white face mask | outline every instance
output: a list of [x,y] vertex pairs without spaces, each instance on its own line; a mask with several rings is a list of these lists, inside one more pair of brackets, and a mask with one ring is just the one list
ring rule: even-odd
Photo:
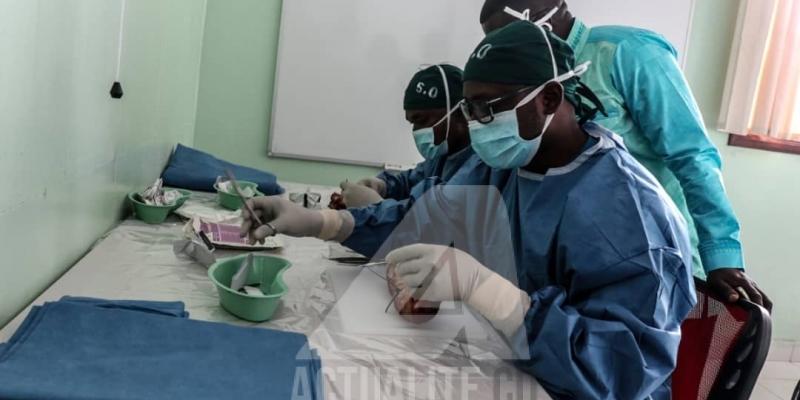
[[[447,155],[449,150],[448,141],[451,128],[451,116],[453,112],[459,108],[458,103],[454,108],[452,105],[447,77],[444,69],[440,65],[436,65],[442,77],[446,101],[447,113],[442,119],[432,126],[413,131],[413,135],[417,149],[424,159],[428,160]],[[434,128],[445,122],[447,123],[445,140],[436,146],[435,141]]]
[[[526,140],[521,137],[517,115],[517,110],[527,104],[539,95],[550,82],[555,82],[559,84],[576,76],[580,76],[588,70],[590,63],[585,63],[562,75],[558,75],[558,68],[550,41],[542,25],[537,24],[541,32],[545,36],[551,58],[553,70],[553,79],[539,86],[524,98],[511,110],[496,114],[493,121],[488,124],[483,124],[478,121],[471,121],[469,127],[472,146],[481,159],[491,167],[498,169],[509,169],[522,167],[529,164],[538,153],[540,149],[543,137],[554,119],[555,114],[547,115],[541,133],[535,138],[531,140]],[[557,8],[548,15],[553,15]]]
[[425,160],[431,160],[442,156],[447,155],[449,148],[447,138],[449,135],[449,127],[444,141],[436,146],[435,141],[435,136],[434,129],[450,118],[450,111],[448,114],[431,127],[424,128],[413,131],[413,136],[418,150]]
[[478,156],[490,167],[503,170],[518,168],[528,165],[539,152],[543,137],[554,119],[555,114],[547,115],[541,132],[535,139],[527,140],[521,137],[517,114],[517,110],[526,105],[538,96],[551,81],[549,81],[534,90],[516,105],[513,109],[494,115],[494,120],[488,124],[482,124],[477,121],[471,121],[469,127],[472,146]]

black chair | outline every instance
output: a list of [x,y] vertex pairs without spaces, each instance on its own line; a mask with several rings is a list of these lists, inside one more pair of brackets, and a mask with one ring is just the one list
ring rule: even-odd
[[798,382],[798,384],[795,389],[793,394],[791,400],[800,400],[800,382]]
[[717,297],[704,281],[695,278],[698,303],[682,325],[682,339],[679,349],[677,366],[672,378],[673,399],[682,400],[704,400],[708,399],[743,400],[749,399],[765,362],[769,349],[772,329],[770,316],[765,309],[747,300],[741,300],[735,304],[729,304]]

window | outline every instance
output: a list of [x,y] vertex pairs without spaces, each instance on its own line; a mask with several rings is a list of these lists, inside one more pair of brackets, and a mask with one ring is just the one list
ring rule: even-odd
[[800,154],[800,0],[742,0],[721,114],[720,129],[731,134],[729,144],[734,145]]

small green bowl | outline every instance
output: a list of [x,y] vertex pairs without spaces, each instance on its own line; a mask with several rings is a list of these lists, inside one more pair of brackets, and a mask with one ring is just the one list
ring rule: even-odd
[[[228,193],[220,189],[216,183],[213,187],[217,190],[218,196],[218,203],[223,207],[232,211],[236,211],[243,207],[243,202],[237,194]],[[243,190],[246,188],[252,188],[255,192],[257,196],[263,196],[263,194],[257,191],[258,184],[246,181],[238,181],[239,187]]]
[[138,192],[133,192],[128,194],[128,199],[132,205],[137,218],[146,223],[151,224],[159,224],[165,221],[170,213],[174,208],[174,206],[160,206],[148,205],[136,199]]
[[283,273],[292,265],[289,261],[281,258],[267,255],[257,255],[253,254],[253,266],[246,281],[246,285],[259,284],[265,296],[253,296],[231,290],[230,285],[233,277],[247,257],[247,255],[224,259],[219,261],[210,267],[208,275],[216,287],[220,298],[220,303],[223,308],[238,318],[253,322],[262,322],[270,320],[279,305],[281,297],[289,290],[283,280]]

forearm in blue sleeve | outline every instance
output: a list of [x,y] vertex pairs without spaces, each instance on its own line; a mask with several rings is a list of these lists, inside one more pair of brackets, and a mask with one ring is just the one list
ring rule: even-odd
[[[532,374],[555,397],[586,399],[637,399],[646,398],[666,384],[675,366],[680,338],[680,323],[694,304],[694,298],[686,295],[684,284],[676,284],[677,277],[668,275],[679,261],[674,255],[655,250],[606,268],[598,268],[593,271],[574,270],[569,291],[562,286],[548,286],[531,294],[531,307],[526,316],[525,325],[512,341],[520,354],[529,354],[529,358],[516,360],[518,367]],[[662,272],[666,279],[656,274],[651,260],[664,260]]]
[[426,162],[419,164],[413,169],[395,173],[384,172],[378,175],[378,178],[382,180],[386,183],[386,192],[384,198],[390,199],[401,200],[407,199],[410,195],[412,188],[426,178],[425,174]]
[[666,43],[660,44],[654,42],[620,46],[617,51],[613,70],[614,84],[621,92],[637,126],[648,139],[657,155],[661,157],[680,183],[699,236],[699,250],[705,269],[709,271],[726,267],[744,268],[740,238],[740,226],[724,187],[721,171],[721,159],[718,150],[707,135],[702,117],[695,100],[675,58],[674,51]]
[[354,218],[354,228],[352,234],[341,244],[365,256],[373,257],[403,219],[409,208],[409,200],[400,201],[388,199],[367,207],[348,210]]
[[[354,220],[354,229],[350,236],[342,244],[366,256],[380,258],[397,248],[417,243],[440,244],[445,245],[455,242],[465,242],[463,235],[468,231],[464,225],[488,213],[474,207],[465,207],[465,202],[481,200],[483,192],[497,193],[496,198],[503,199],[493,186],[480,186],[478,192],[469,187],[456,184],[444,186],[438,177],[424,179],[412,189],[409,198],[403,201],[389,200],[364,208],[349,210]],[[470,209],[470,214],[464,211]],[[471,177],[465,177],[464,181]]]

